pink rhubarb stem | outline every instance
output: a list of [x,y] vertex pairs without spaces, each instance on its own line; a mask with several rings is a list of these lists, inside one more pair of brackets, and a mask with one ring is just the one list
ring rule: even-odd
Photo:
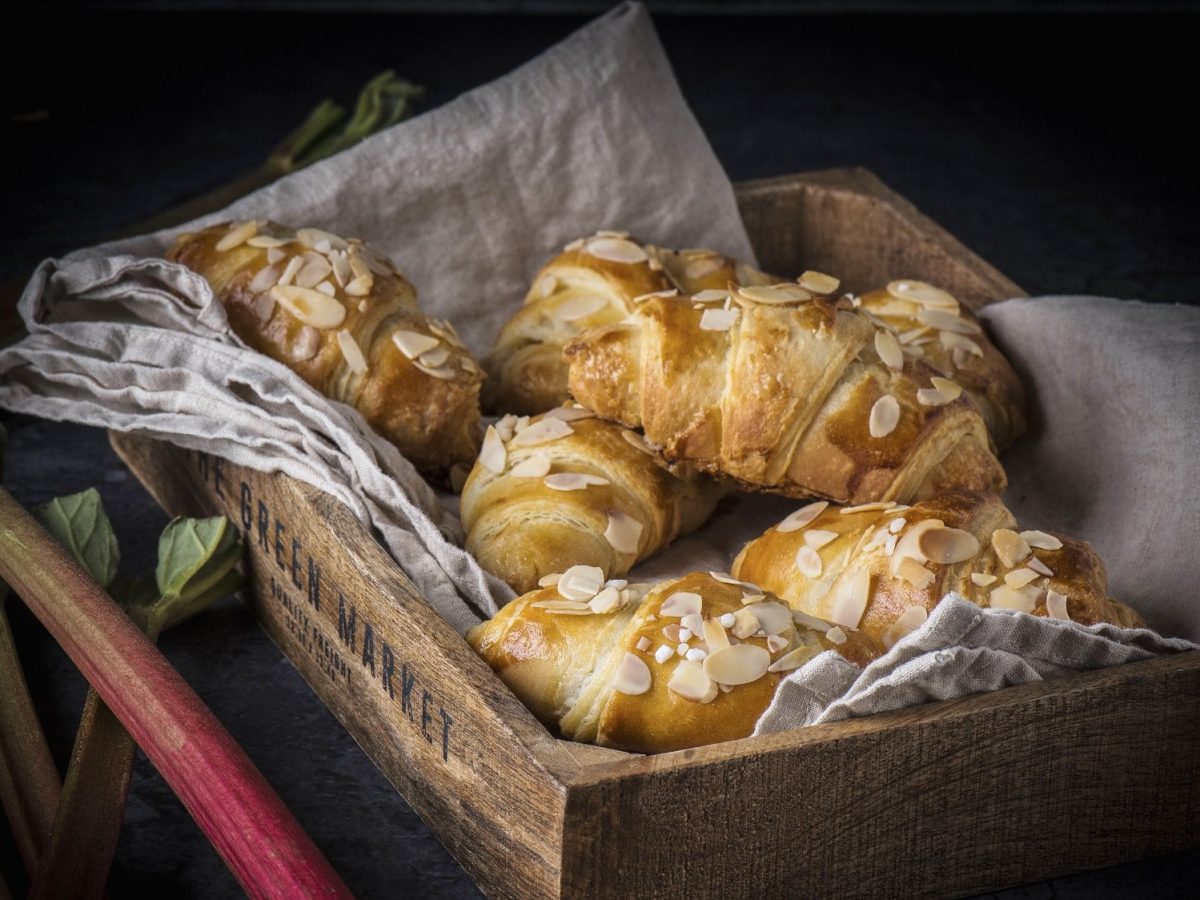
[[197,695],[143,633],[48,533],[5,491],[0,488],[0,573],[51,633],[173,789],[248,894],[253,897],[351,897],[345,885],[244,752]]

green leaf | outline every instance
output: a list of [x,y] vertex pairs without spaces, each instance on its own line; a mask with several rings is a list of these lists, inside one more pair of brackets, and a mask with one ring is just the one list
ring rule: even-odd
[[111,584],[116,575],[120,559],[118,544],[98,491],[92,488],[83,492],[55,499],[33,510],[34,515],[89,573],[97,583],[106,588]]
[[222,579],[241,557],[241,547],[236,530],[226,517],[217,516],[205,519],[178,518],[172,521],[163,532],[159,544],[159,558],[156,574],[158,589],[164,598],[176,597],[186,600],[203,594]]

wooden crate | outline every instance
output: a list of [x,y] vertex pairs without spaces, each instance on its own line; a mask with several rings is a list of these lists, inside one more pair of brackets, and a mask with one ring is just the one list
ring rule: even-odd
[[[117,451],[160,503],[173,514],[226,514],[243,528],[249,549],[247,605],[310,685],[487,894],[499,897],[899,896],[967,894],[1198,845],[1200,811],[1200,651],[866,718],[646,758],[562,741],[549,734],[418,594],[407,577],[360,525],[331,498],[280,474],[267,475],[155,441],[113,434]],[[1022,291],[865,171],[835,170],[741,184],[738,191],[743,214],[766,269],[789,274],[809,267],[838,273],[850,290],[863,291],[899,274],[936,281],[975,307]]]

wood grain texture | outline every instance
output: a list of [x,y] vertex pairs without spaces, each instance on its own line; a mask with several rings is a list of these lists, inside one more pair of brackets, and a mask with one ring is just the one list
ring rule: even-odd
[[[547,732],[424,601],[372,537],[330,498],[278,474],[259,473],[143,438],[113,434],[113,445],[158,501],[172,513],[226,513],[247,533],[250,609],[322,699],[487,893],[498,897],[687,896],[954,896],[1195,846],[1200,835],[1200,651],[848,722],[649,757],[562,742]],[[862,169],[829,171],[742,184],[738,200],[764,267],[786,273],[813,267],[840,276],[851,290],[863,291],[901,274],[939,283],[974,307],[1023,292]]]

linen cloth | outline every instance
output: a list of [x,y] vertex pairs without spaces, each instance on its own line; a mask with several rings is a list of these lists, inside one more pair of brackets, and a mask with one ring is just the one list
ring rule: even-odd
[[[513,73],[182,228],[78,252],[41,264],[20,302],[30,337],[0,354],[0,406],[38,416],[145,434],[265,471],[282,471],[337,497],[381,539],[424,596],[461,633],[512,595],[461,549],[461,525],[393,446],[376,436],[354,410],[320,396],[286,367],[248,350],[231,331],[205,280],[160,258],[177,232],[222,219],[266,217],[362,237],[393,258],[417,286],[427,313],[452,320],[472,350],[481,354],[520,301],[537,265],[568,239],[601,228],[621,228],[668,246],[708,246],[753,261],[731,187],[682,97],[644,9],[626,3]],[[1083,297],[1001,303],[984,314],[993,333],[1024,377],[1034,408],[1032,433],[1004,458],[1013,485],[1007,498],[1025,527],[1056,528],[1093,540],[1111,566],[1114,595],[1133,602],[1152,625],[1172,634],[1200,639],[1200,616],[1186,584],[1196,584],[1197,562],[1187,544],[1196,529],[1200,312]],[[879,711],[1187,648],[1141,631],[1098,630],[973,606],[952,596],[917,630],[864,672],[830,652],[789,677],[759,726],[760,732]],[[632,578],[655,579],[698,569],[726,569],[739,548],[797,505],[782,498],[742,495],[707,527],[635,569]]]

